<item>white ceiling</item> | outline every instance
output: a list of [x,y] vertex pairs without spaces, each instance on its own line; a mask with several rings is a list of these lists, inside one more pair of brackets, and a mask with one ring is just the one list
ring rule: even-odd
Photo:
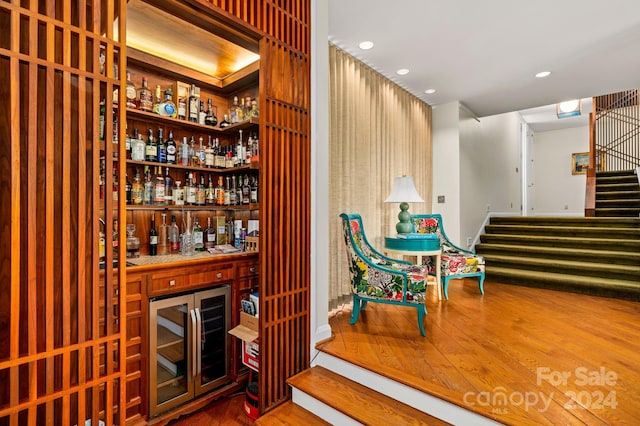
[[[433,106],[458,100],[479,117],[514,111],[522,111],[571,99],[584,98],[640,87],[640,0],[481,0],[329,0],[329,40]],[[366,40],[375,42],[374,48],[366,51],[359,49],[357,44]],[[535,78],[535,74],[546,70],[553,74],[543,79]],[[546,108],[547,117],[557,120],[554,108]],[[410,73],[401,77],[394,72],[401,68],[408,68]],[[525,111],[540,121],[541,110]],[[581,119],[562,119],[562,128]],[[424,94],[425,89],[437,89],[434,94]],[[582,121],[590,110],[583,108]]]

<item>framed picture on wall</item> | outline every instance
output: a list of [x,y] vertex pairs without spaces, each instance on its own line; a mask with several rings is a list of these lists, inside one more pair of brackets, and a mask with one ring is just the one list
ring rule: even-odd
[[[589,152],[585,152],[581,153],[572,153],[572,175],[586,174],[589,164]],[[599,172],[602,170],[604,160],[604,156],[602,152],[598,152],[596,156],[596,171]]]

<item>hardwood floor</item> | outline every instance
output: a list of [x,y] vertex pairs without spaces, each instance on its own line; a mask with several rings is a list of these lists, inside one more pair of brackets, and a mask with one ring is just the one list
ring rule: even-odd
[[[422,337],[416,325],[416,309],[369,303],[356,325],[349,325],[351,311],[348,307],[331,317],[330,322],[335,338],[319,345],[321,350],[505,424],[524,425],[636,425],[640,415],[640,303],[532,288],[485,282],[485,296],[479,296],[476,281],[451,281],[448,301],[438,302],[435,291],[431,291],[425,323],[426,337]],[[242,410],[244,395],[222,400],[171,425],[254,425]]]
[[479,295],[476,281],[451,281],[448,301],[439,302],[433,291],[427,303],[428,314],[425,320],[426,337],[421,336],[417,326],[415,309],[369,303],[356,325],[349,325],[350,307],[329,319],[335,338],[317,346],[323,351],[506,424],[586,424],[590,425],[635,424],[640,417],[640,303],[487,282],[484,296]]

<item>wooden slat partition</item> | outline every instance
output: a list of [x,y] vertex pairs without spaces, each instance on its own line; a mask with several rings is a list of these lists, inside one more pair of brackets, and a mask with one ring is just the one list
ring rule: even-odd
[[[111,124],[114,114],[125,115],[112,108],[113,91],[123,82],[121,70],[114,71],[121,58],[121,46],[114,34],[113,22],[124,8],[125,1],[93,2],[63,0],[40,2],[32,1],[0,1],[0,91],[7,107],[0,109],[0,148],[5,154],[0,157],[0,243],[4,247],[0,261],[0,424],[84,424],[87,419],[93,424],[124,424],[124,374],[122,370],[124,333],[120,333],[119,318],[123,318],[126,289],[119,287],[125,272],[113,269],[114,250],[106,250],[104,271],[99,268],[99,218],[105,221],[104,231],[111,243],[112,219],[122,216],[124,204],[100,196],[99,175],[103,161],[106,185],[112,184],[111,170],[115,153],[125,149],[99,140],[99,118],[100,100],[106,99],[106,121]],[[125,131],[106,125],[105,140],[111,141],[117,131],[121,138]],[[100,63],[100,50],[105,51],[104,69]],[[117,32],[124,34],[124,22],[121,18]]]
[[310,62],[310,0],[293,0],[285,2],[273,0],[209,0],[212,5],[249,24],[265,34],[260,45],[260,141],[261,145],[260,194],[260,299],[261,367],[259,381],[260,408],[263,414],[289,398],[289,389],[285,382],[288,377],[307,368],[310,361],[310,207]]

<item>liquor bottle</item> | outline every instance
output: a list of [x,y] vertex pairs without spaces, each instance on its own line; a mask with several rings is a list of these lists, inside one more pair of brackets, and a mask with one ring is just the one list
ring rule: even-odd
[[125,158],[127,159],[131,159],[131,138],[127,131],[125,139]]
[[157,145],[154,139],[152,130],[148,128],[148,134],[146,146],[145,151],[145,160],[151,162],[157,162]]
[[225,161],[223,153],[219,143],[219,139],[215,137],[214,144],[214,167],[220,168],[224,168]]
[[220,123],[219,127],[221,128],[225,128],[231,125],[231,123],[227,114],[224,114],[223,119]]
[[161,163],[167,163],[167,147],[166,143],[163,138],[163,129],[159,127],[158,131],[157,152],[158,157],[157,161]]
[[231,201],[230,198],[231,191],[230,190],[230,177],[228,176],[226,176],[226,185],[224,191],[224,205],[227,206],[231,204],[230,201]]
[[214,165],[214,151],[211,134],[208,137],[208,143],[204,151],[205,157],[204,166],[208,168],[212,168]]
[[172,130],[169,130],[168,140],[166,142],[167,161],[165,161],[169,164],[176,164],[176,155],[177,149],[176,144],[173,138],[173,135]]
[[135,231],[136,229],[135,224],[127,224],[126,227],[127,238],[126,239],[126,258],[138,258],[140,254],[140,242],[139,238],[135,236]]
[[178,92],[176,94],[177,114],[177,118],[183,120],[187,119],[186,118],[187,106],[187,101],[185,97],[184,96],[180,96]]
[[131,142],[132,146],[131,153],[131,159],[137,161],[145,161],[146,146],[144,140],[140,136],[137,128],[134,128],[132,137]]
[[138,89],[139,109],[148,112],[153,112],[153,94],[149,88],[148,89],[148,84],[147,77],[143,75],[142,80],[142,87]]
[[156,85],[155,89],[155,93],[153,107],[153,112],[157,114],[159,113],[160,105],[163,101],[162,96],[161,86],[160,85]]
[[216,126],[218,122],[215,112],[213,111],[212,100],[210,97],[207,102],[207,112],[205,118],[205,125],[214,126]]
[[118,176],[117,169],[115,161],[112,166],[112,200],[114,201],[114,205],[117,204],[119,193],[119,189]]
[[174,205],[179,206],[183,206],[185,202],[184,194],[184,190],[181,186],[181,181],[176,181],[175,183],[175,187],[173,191],[173,199]]
[[192,84],[191,87],[188,105],[189,109],[188,114],[188,121],[197,123],[199,118],[199,99],[196,93],[196,88],[195,84]]
[[131,72],[127,69],[126,76],[127,80],[126,85],[126,107],[136,109],[137,107],[136,102],[137,94],[137,90],[135,84],[131,80]]
[[204,233],[202,228],[199,223],[199,219],[197,215],[194,219],[192,234],[193,243],[194,247],[194,251],[204,251]]
[[243,134],[242,130],[239,130],[239,138],[238,142],[236,146],[236,166],[238,166],[245,162],[246,155],[246,148],[244,147],[243,140]]
[[154,205],[165,205],[165,179],[162,174],[162,170],[160,166],[157,166],[156,171],[154,177]]
[[206,162],[206,157],[205,148],[203,144],[203,139],[201,135],[199,138],[199,147],[197,152],[198,160],[198,164],[200,167],[204,167]]
[[165,184],[165,197],[164,197],[166,206],[167,205],[172,205],[173,203],[173,179],[170,175],[168,166],[165,169],[165,178],[164,176]]
[[132,196],[132,201],[133,205],[139,205],[143,204],[143,186],[139,171],[136,167],[134,178],[132,184],[132,188],[131,192]]
[[251,117],[253,118],[257,118],[259,117],[259,113],[258,104],[255,98],[252,98],[251,103]]
[[149,253],[152,257],[153,256],[157,255],[158,247],[158,235],[157,231],[155,227],[155,214],[152,214],[151,219],[151,225],[149,233]]
[[243,181],[242,190],[242,205],[246,205],[250,204],[250,192],[251,192],[248,175],[245,174]]
[[200,100],[199,103],[199,110],[198,123],[202,125],[205,125],[206,112],[204,108],[204,104],[202,100]]
[[196,205],[196,197],[197,187],[195,183],[195,180],[192,173],[188,173],[188,176],[186,180],[185,186],[185,190],[186,204],[191,205]]
[[195,146],[195,140],[193,136],[190,137],[189,146],[189,150],[190,164],[193,166],[199,166],[199,156]]
[[253,178],[252,176],[252,183],[250,187],[250,203],[258,203],[258,178],[254,176]]
[[204,231],[204,246],[205,250],[207,249],[214,248],[214,247],[216,243],[216,233],[215,228],[212,228],[211,221],[211,217],[207,217],[207,226]]
[[251,98],[252,97],[248,96],[245,98],[244,111],[244,116],[245,120],[247,120],[251,118],[251,113],[252,107],[251,102]]
[[113,259],[116,260],[119,258],[119,237],[118,220],[119,219],[115,218],[113,220],[112,239]]
[[159,115],[169,117],[176,118],[178,114],[176,106],[172,99],[172,88],[167,88],[164,93],[164,101],[159,105],[158,112]]
[[208,180],[208,185],[205,192],[206,202],[207,205],[215,205],[216,200],[215,195],[215,189],[213,185],[213,181],[211,176],[209,173]]
[[241,121],[242,121],[242,111],[239,104],[238,105],[238,100],[237,96],[234,96],[232,105],[230,109],[230,122],[233,124],[237,123]]
[[143,186],[143,204],[148,205],[153,204],[154,196],[154,183],[151,178],[151,174],[148,168],[145,171],[145,180]]
[[168,233],[168,239],[170,252],[174,254],[179,252],[179,230],[176,221],[176,216],[172,215],[171,221],[171,225],[169,226]]
[[104,98],[100,100],[99,111],[99,138],[102,142],[105,138],[105,115],[106,113],[105,100]]
[[183,166],[189,166],[190,164],[189,146],[187,142],[187,138],[183,136],[182,141],[182,142],[180,146],[180,164]]
[[229,205],[237,205],[237,198],[236,183],[236,179],[235,175],[231,175],[231,183],[229,199]]
[[218,185],[216,189],[216,205],[220,206],[224,204],[224,200],[225,192],[223,184],[223,177],[219,175],[218,181]]
[[187,211],[183,218],[186,217],[186,224],[183,223],[184,234],[182,234],[181,249],[181,254],[187,256],[194,255],[193,237],[191,223],[191,212]]
[[196,205],[200,206],[204,206],[206,203],[206,192],[204,182],[204,176],[201,172],[200,176],[200,180],[197,186],[196,193]]
[[166,214],[162,212],[162,221],[161,225],[158,230],[158,255],[164,255],[169,253],[168,232],[168,227],[166,223]]
[[125,182],[126,200],[126,204],[128,205],[132,205],[132,184],[130,180],[128,178],[128,174],[126,174],[125,177]]

